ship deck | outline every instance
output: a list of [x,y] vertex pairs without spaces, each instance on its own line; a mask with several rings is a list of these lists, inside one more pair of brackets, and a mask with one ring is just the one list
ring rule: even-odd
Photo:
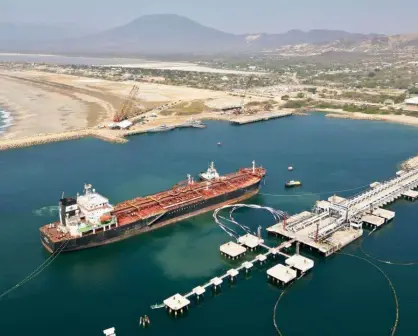
[[[143,197],[139,197],[116,204],[112,212],[117,218],[119,226],[127,225],[148,218],[156,218],[171,210],[182,207],[209,200],[220,195],[229,193],[242,188],[248,187],[261,180],[264,176],[266,172],[263,168],[256,168],[253,172],[252,168],[242,168],[237,172],[225,175],[212,181],[194,182],[190,184],[184,183],[180,183],[176,185],[171,189]],[[39,229],[54,242],[64,241],[72,237],[68,234],[64,234],[57,230],[58,222],[52,227],[48,224]],[[93,232],[83,233],[83,236],[93,234]]]

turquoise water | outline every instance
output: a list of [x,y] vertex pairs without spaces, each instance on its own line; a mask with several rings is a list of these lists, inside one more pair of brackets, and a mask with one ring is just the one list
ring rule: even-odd
[[[0,289],[5,290],[14,285],[47,259],[48,255],[40,246],[38,227],[56,219],[56,205],[62,191],[71,196],[82,189],[83,183],[88,182],[114,202],[162,190],[206,168],[212,159],[221,173],[231,172],[243,166],[250,166],[253,159],[268,169],[268,176],[262,192],[283,195],[279,197],[257,195],[250,202],[271,206],[292,213],[311,208],[319,195],[295,197],[295,193],[305,193],[348,189],[393,176],[397,169],[397,164],[417,152],[418,132],[417,128],[373,122],[327,119],[320,114],[308,117],[294,117],[239,127],[212,121],[205,130],[188,129],[164,133],[132,137],[127,144],[119,145],[90,139],[52,144],[30,148],[0,152],[0,207],[1,219],[0,252]],[[140,334],[157,335],[276,335],[272,321],[273,307],[281,291],[266,282],[265,269],[255,269],[249,279],[240,278],[232,287],[225,284],[221,293],[214,298],[208,292],[203,303],[192,307],[186,318],[172,319],[162,310],[150,311],[149,306],[177,293],[183,293],[234,266],[219,256],[219,245],[229,240],[208,214],[157,231],[103,247],[61,255],[40,275],[0,301],[0,335],[101,335],[103,329],[114,326],[119,336]],[[391,291],[382,275],[365,262],[345,256],[335,256],[325,260],[318,260],[314,271],[296,283],[283,297],[277,311],[277,322],[284,335],[388,335],[393,323],[395,311]],[[417,229],[418,204],[399,201],[390,207],[397,216],[391,224],[366,239],[363,246],[366,251],[382,258],[405,262],[418,260]],[[406,267],[378,264],[392,280],[400,301],[400,322],[397,335],[418,335],[416,319],[418,312],[418,266]],[[267,213],[245,210],[237,214],[238,220],[252,227],[272,225],[273,221]],[[300,179],[304,185],[298,190],[284,190],[283,183],[290,179]],[[147,329],[138,328],[138,317],[148,313],[152,326]],[[361,255],[357,242],[345,250]],[[292,172],[286,171],[289,164],[296,169]]]

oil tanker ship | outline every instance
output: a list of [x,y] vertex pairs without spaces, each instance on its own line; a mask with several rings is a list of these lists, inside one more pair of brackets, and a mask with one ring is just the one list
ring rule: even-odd
[[72,251],[103,245],[118,241],[174,223],[215,209],[224,205],[240,202],[258,193],[261,182],[266,174],[266,170],[261,167],[256,167],[254,160],[251,168],[240,168],[237,172],[221,176],[219,175],[212,162],[206,172],[199,174],[199,181],[195,181],[189,174],[187,180],[179,183],[170,189],[162,192],[121,202],[113,206],[108,199],[100,194],[89,184],[84,185],[84,194],[73,197],[62,197],[59,202],[59,222],[44,225],[40,229],[40,236],[43,246],[51,253],[56,253]]

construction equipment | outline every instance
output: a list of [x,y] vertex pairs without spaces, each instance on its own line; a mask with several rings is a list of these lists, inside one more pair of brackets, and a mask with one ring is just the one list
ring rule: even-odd
[[132,114],[134,106],[134,103],[139,90],[139,87],[135,84],[132,88],[128,96],[124,102],[120,110],[115,113],[113,120],[114,122],[118,122],[122,121],[126,119]]

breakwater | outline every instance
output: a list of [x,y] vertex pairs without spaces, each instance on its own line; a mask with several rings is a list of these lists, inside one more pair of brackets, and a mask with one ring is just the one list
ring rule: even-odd
[[290,116],[294,113],[293,112],[283,111],[272,111],[274,112],[269,112],[253,115],[248,115],[240,116],[231,120],[231,123],[238,125],[242,125],[261,121],[266,121],[272,119],[281,118],[283,117]]
[[124,143],[128,141],[124,137],[124,133],[118,133],[107,130],[95,129],[90,129],[86,128],[82,129],[68,131],[57,133],[53,133],[39,134],[35,136],[25,137],[17,139],[8,139],[0,141],[0,150],[6,150],[10,149],[27,147],[55,142],[79,139],[87,137],[94,137],[106,141],[116,143]]

